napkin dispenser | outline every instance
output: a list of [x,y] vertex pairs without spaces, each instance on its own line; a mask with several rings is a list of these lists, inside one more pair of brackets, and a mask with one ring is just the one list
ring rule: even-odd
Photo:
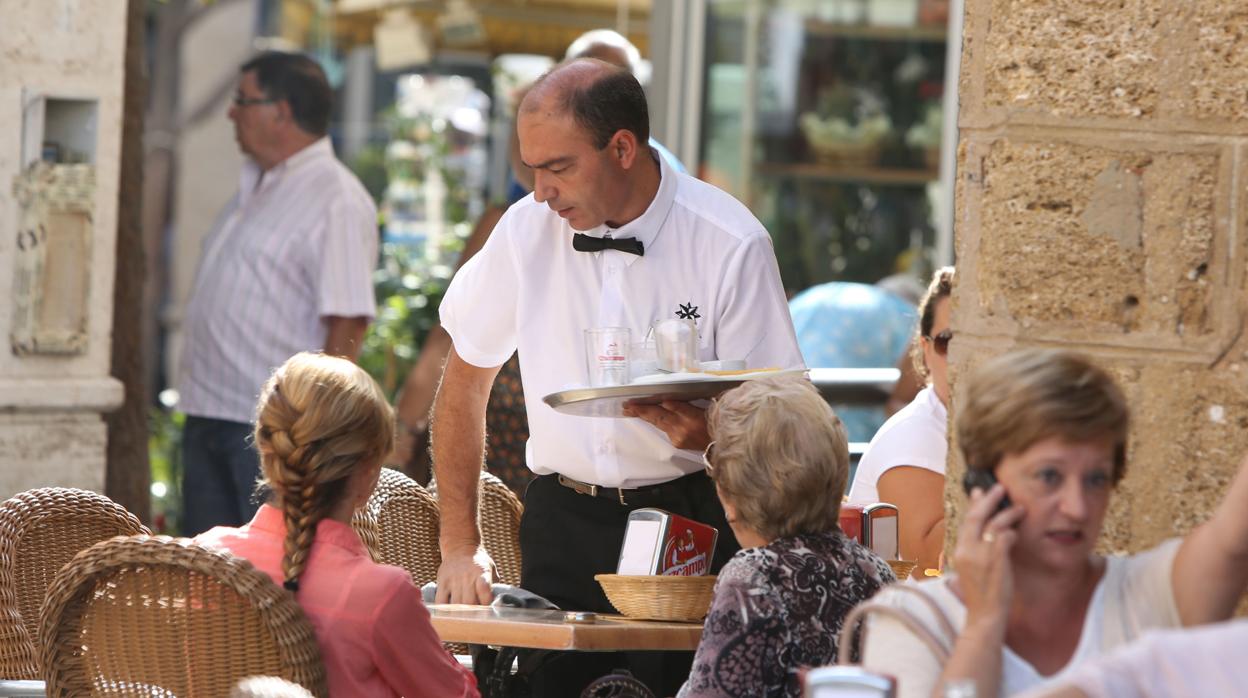
[[839,522],[842,532],[848,537],[855,540],[885,560],[900,560],[898,522],[899,511],[896,506],[886,503],[876,503],[865,505],[842,503],[840,513]]
[[641,508],[630,513],[617,569],[619,575],[699,576],[709,574],[718,534],[714,527],[656,508]]

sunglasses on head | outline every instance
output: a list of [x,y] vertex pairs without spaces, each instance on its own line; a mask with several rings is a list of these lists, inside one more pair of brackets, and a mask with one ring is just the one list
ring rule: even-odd
[[932,342],[933,347],[937,354],[943,356],[947,354],[948,349],[948,345],[953,336],[952,330],[947,329],[934,336],[926,336],[925,338]]

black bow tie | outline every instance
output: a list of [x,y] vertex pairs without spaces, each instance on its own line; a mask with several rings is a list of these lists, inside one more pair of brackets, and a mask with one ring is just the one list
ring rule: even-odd
[[595,252],[612,249],[640,256],[644,256],[644,246],[642,242],[633,237],[615,239],[611,238],[602,238],[576,233],[573,239],[573,250],[584,252]]

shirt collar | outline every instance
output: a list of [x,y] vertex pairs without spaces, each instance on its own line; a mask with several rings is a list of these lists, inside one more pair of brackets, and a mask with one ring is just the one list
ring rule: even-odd
[[[603,224],[585,233],[599,237],[603,237],[609,234],[612,238],[634,237],[642,243],[646,251],[650,250],[670,212],[675,199],[678,175],[660,154],[652,148],[646,148],[658,164],[660,172],[660,184],[655,196],[646,210],[642,215],[618,228],[612,229]],[[624,255],[625,265],[630,265],[641,258],[637,255],[612,250],[606,251]]]
[[[367,557],[367,550],[356,532],[351,526],[329,519],[322,519],[317,525],[315,542],[330,544]],[[258,530],[285,538],[286,530],[285,523],[282,511],[273,505],[263,504],[247,526]]]
[[260,182],[262,187],[268,188],[280,179],[283,174],[297,169],[307,163],[323,157],[335,157],[329,136],[323,136],[290,156],[267,171],[263,171],[251,158],[246,159],[240,175],[239,194],[242,200],[249,198],[257,188],[257,183]]

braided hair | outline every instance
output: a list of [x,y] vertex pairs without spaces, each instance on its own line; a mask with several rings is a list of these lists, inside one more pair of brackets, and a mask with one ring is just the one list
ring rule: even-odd
[[261,458],[262,482],[271,492],[275,504],[282,510],[286,529],[282,566],[285,588],[296,592],[319,522],[328,516],[345,494],[350,477],[358,468],[375,464],[390,451],[394,437],[394,415],[381,389],[365,371],[346,359],[305,352],[291,357],[267,380],[258,402],[254,439]]

